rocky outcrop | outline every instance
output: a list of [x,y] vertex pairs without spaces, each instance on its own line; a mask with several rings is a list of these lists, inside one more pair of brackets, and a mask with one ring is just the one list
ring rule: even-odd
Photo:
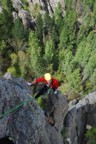
[[66,99],[67,100],[65,96],[61,96],[63,95],[58,91],[58,95],[53,96],[53,94],[52,92],[49,96],[52,102],[53,106],[53,107],[50,109],[54,111],[50,112],[54,115],[52,116],[54,120],[55,124],[55,127],[60,133],[63,127],[63,122],[66,115],[68,111],[68,107],[67,103]]
[[[37,104],[36,100],[32,97],[33,93],[33,88],[30,88],[25,80],[21,78],[15,78],[11,76],[13,75],[7,74],[4,76],[5,77],[0,79],[0,133],[0,139],[4,138],[5,137],[11,137],[11,139],[13,139],[16,144],[70,144],[83,144],[84,134],[87,128],[92,127],[96,127],[96,92],[92,93],[88,95],[84,98],[80,100],[74,100],[73,102],[69,103],[69,108],[68,110],[68,105],[66,97],[64,96],[58,91],[58,95],[55,95],[53,91],[51,91],[48,95],[47,116],[46,113]],[[23,102],[24,102],[26,102],[25,103],[13,111],[9,111],[12,109],[17,105]],[[62,130],[66,131],[61,135]],[[9,112],[10,113],[5,113],[5,112]]]
[[31,27],[34,28],[35,22],[33,19],[33,18],[28,11],[24,10],[24,6],[22,2],[20,1],[22,0],[12,0],[13,6],[14,7],[16,11],[14,12],[13,13],[14,20],[17,16],[18,15],[22,21],[23,24],[25,28]]
[[[45,123],[44,119],[44,115],[42,110],[37,106],[35,101],[33,100],[26,104],[26,103],[21,107],[17,110],[11,113],[0,118],[0,138],[7,136],[9,136],[13,138],[16,143],[17,144],[24,144],[32,142],[33,144],[38,143],[43,139],[42,132],[40,132],[44,130],[44,125],[41,125]],[[10,80],[0,79],[0,113],[2,117],[2,114],[11,109],[15,106],[24,101],[26,101],[32,97],[28,91],[28,88],[26,83],[25,87],[19,83],[18,83],[15,81]],[[25,88],[26,86],[26,90]]]
[[33,4],[33,5],[35,9],[35,5],[38,4],[39,4],[41,9],[40,12],[41,14],[45,14],[43,13],[48,12],[50,16],[52,16],[55,10],[55,9],[58,5],[58,3],[60,3],[63,10],[65,10],[65,1],[63,0],[28,0],[29,5],[32,4]]
[[31,22],[32,20],[27,10],[26,12],[24,9],[20,9],[18,13],[18,15],[20,18],[21,20],[22,18],[22,22],[25,27],[30,27],[31,26]]
[[[15,16],[18,15],[21,19],[25,28],[32,27],[30,28],[34,28],[36,24],[36,21],[34,16],[36,13],[36,8],[37,10],[39,5],[41,15],[44,15],[47,11],[52,18],[54,11],[55,13],[55,10],[58,5],[59,2],[61,5],[62,10],[63,14],[64,17],[66,10],[66,4],[65,0],[27,0],[27,10],[24,9],[24,5],[21,0],[12,0],[13,4],[13,8],[14,7],[16,11],[12,13],[16,13]],[[83,21],[82,20],[82,13],[83,9],[84,9],[82,4],[80,0],[77,1],[75,0],[73,1],[72,2],[72,7],[76,9],[77,10],[78,16],[77,20],[80,26],[80,23],[81,25]]]
[[75,104],[71,105],[69,108],[68,113],[66,117],[64,127],[66,130],[66,141],[70,142],[68,143],[71,144],[82,144],[82,143],[86,129],[88,126],[92,127],[96,127],[96,92],[93,92],[88,95],[83,99],[76,103],[76,102],[75,100]]
[[16,10],[16,11],[20,11],[23,7],[23,2],[22,4],[21,0],[12,0],[13,6]]
[[21,0],[12,0],[13,4],[13,8],[14,7],[16,11],[14,13],[13,11],[13,16],[17,16],[18,15],[21,19],[25,28],[31,27],[34,28],[35,24],[34,14],[36,10],[36,5],[38,4],[40,7],[40,12],[43,16],[45,13],[46,12],[48,12],[50,16],[52,16],[54,12],[56,7],[57,7],[59,2],[61,3],[62,9],[64,12],[65,8],[65,4],[64,0],[28,0],[28,5],[29,11],[24,10],[24,6]]
[[[36,101],[32,97],[32,91],[25,80],[21,78],[13,78],[9,73],[2,78],[0,80],[0,138],[2,138],[7,137],[7,136],[12,138],[16,144],[63,144],[63,140],[61,134],[61,130],[63,126],[63,122],[65,117],[68,110],[68,106],[66,98],[61,95],[60,93],[58,94],[59,98],[52,92],[51,91],[52,103],[54,103],[55,104],[51,106],[54,108],[51,113],[50,111],[49,116],[49,117],[45,116],[44,111],[38,106]],[[25,103],[16,109],[12,111],[11,111],[14,107],[22,102],[26,102]],[[50,113],[51,115],[53,112],[52,118],[55,122],[53,124],[49,122],[50,118]],[[9,112],[10,110],[10,113],[6,113],[4,112]]]

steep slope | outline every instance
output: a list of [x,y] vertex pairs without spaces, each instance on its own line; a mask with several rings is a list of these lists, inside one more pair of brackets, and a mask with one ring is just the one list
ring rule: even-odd
[[[63,144],[61,133],[60,133],[63,127],[63,121],[66,114],[67,113],[68,105],[65,97],[64,97],[60,94],[58,100],[53,93],[52,93],[54,105],[55,110],[53,111],[54,117],[53,117],[55,122],[54,125],[52,125],[48,122],[48,118],[44,116],[44,111],[39,107],[33,97],[33,99],[32,100],[31,91],[26,82],[22,79],[16,78],[18,79],[7,79],[7,80],[3,78],[1,79],[0,80],[0,138],[3,138],[7,136],[12,138],[16,144]],[[16,109],[11,112],[10,112],[7,114],[2,115],[2,114],[11,110],[19,104],[24,101],[28,101]],[[31,101],[30,99],[31,97]]]
[[[17,12],[13,13],[13,14],[15,18],[18,13],[18,15],[22,20],[23,24],[28,27],[29,26],[34,27],[35,22],[34,15],[36,15],[36,11],[39,11],[36,9],[39,9],[42,16],[43,15],[45,14],[45,11],[46,13],[47,11],[52,18],[54,11],[55,13],[55,9],[59,6],[57,5],[60,4],[63,12],[63,16],[65,14],[66,10],[66,4],[65,0],[26,0],[27,8],[27,10],[24,10],[24,2],[23,2],[20,0],[12,0],[13,4],[13,8],[14,7],[16,11]],[[78,20],[81,24],[82,20],[82,17],[81,19],[83,9],[82,4],[79,0],[77,1],[73,1],[72,3],[72,7],[76,8],[77,12],[79,17],[78,16]]]
[[95,92],[88,94],[86,97],[82,99],[78,102],[74,101],[76,102],[76,105],[73,101],[73,104],[69,106],[68,114],[67,115],[65,119],[65,122],[64,127],[66,130],[66,141],[68,141],[73,144],[82,144],[83,142],[84,137],[85,133],[86,132],[88,127],[90,126],[90,128],[95,127],[96,127],[96,92]]

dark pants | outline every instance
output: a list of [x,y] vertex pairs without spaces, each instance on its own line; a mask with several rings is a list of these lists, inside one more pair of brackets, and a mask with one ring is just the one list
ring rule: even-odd
[[43,95],[48,91],[49,87],[45,84],[43,88],[36,94],[35,98],[37,98],[41,96],[42,95]]

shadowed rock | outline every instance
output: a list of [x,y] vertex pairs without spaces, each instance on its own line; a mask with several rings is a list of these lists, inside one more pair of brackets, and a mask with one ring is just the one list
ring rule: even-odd
[[96,127],[96,92],[92,92],[94,93],[91,93],[84,98],[80,100],[79,101],[77,104],[74,104],[69,107],[68,113],[65,119],[65,122],[64,127],[66,130],[66,141],[69,140],[70,142],[70,144],[80,144],[84,143],[82,142],[84,137],[84,133],[85,133],[87,126],[94,127]]

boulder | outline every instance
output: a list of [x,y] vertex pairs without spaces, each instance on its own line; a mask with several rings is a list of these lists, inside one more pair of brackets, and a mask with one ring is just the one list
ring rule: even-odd
[[21,18],[24,26],[25,27],[27,27],[25,28],[30,27],[31,21],[30,15],[29,15],[28,11],[25,11],[24,9],[20,9],[22,10],[19,10],[18,15],[20,18],[20,20]]
[[21,0],[12,0],[13,6],[16,10],[17,11],[21,10],[23,8],[23,4],[22,4]]
[[[44,126],[45,120],[43,111],[38,106],[28,91],[27,87],[28,87],[26,82],[25,86],[24,86],[18,82],[18,84],[16,81],[12,80],[0,79],[0,115],[1,113],[0,120],[0,138],[2,138],[8,136],[12,137],[14,140],[16,144],[27,144],[31,143],[34,144],[38,144],[43,139],[43,135],[42,134],[44,130]],[[30,101],[27,103],[25,102],[25,104],[13,111],[7,114],[2,114],[11,110],[19,104],[25,101]]]
[[64,123],[64,127],[66,130],[66,141],[64,142],[69,141],[70,144],[81,144],[83,140],[85,131],[88,126],[92,127],[96,127],[96,92],[94,92],[89,94],[86,97],[80,100],[79,101],[79,102],[75,104],[71,103],[73,104],[69,107],[68,113],[65,119]]
[[[24,6],[22,2],[20,1],[22,0],[12,0],[14,9],[17,11],[15,12],[13,12],[13,17],[16,17],[18,15],[20,19],[21,19],[23,24],[26,29],[29,27],[30,27],[34,28],[35,24],[35,22],[28,11],[24,10]],[[14,16],[14,14],[15,14],[15,15]]]
[[[55,102],[54,105],[55,108],[53,114],[55,116],[51,117],[55,120],[55,122],[53,126],[50,122],[49,124],[49,117],[45,116],[44,111],[38,106],[36,101],[35,100],[32,96],[33,90],[28,86],[26,81],[24,79],[20,78],[16,78],[12,77],[9,73],[7,76],[7,74],[3,77],[5,78],[0,78],[0,139],[2,139],[5,137],[9,137],[17,144],[63,144],[63,139],[61,134],[61,130],[63,127],[63,121],[65,116],[67,112],[68,106],[68,102],[67,104],[66,98],[63,97],[63,95],[59,94],[59,99],[55,97],[54,93],[51,95],[53,99],[52,101]],[[56,118],[56,114],[57,116],[58,118]],[[19,104],[19,108],[18,106]],[[59,124],[60,122],[60,126]]]

